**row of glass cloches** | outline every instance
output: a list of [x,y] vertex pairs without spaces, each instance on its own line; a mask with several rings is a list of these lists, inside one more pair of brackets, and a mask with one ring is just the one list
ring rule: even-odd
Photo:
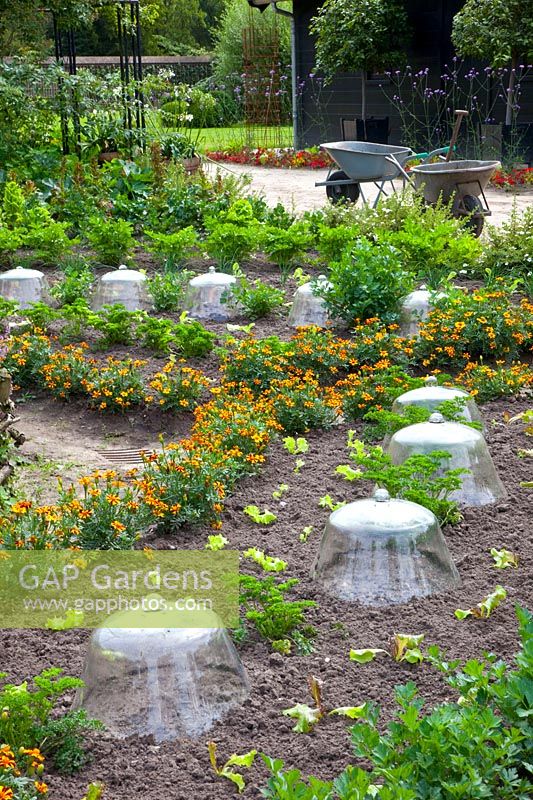
[[[204,627],[193,629],[180,626],[180,618],[166,612],[143,612],[160,615],[154,628],[153,615],[146,627],[128,627],[128,614],[116,615],[94,632],[88,650],[84,674],[85,687],[77,691],[76,705],[103,722],[115,736],[150,735],[157,741],[202,735],[216,722],[244,703],[249,693],[249,683],[240,658],[226,630],[216,625],[216,618],[208,613]],[[373,606],[388,606],[455,589],[461,582],[436,516],[428,509],[414,502],[390,497],[386,490],[378,487],[370,498],[356,500],[334,511],[329,518],[310,574],[325,593],[337,599]],[[498,476],[481,431],[465,424],[481,420],[475,401],[460,389],[438,386],[435,378],[428,378],[424,387],[403,394],[395,401],[394,410],[399,413],[409,405],[420,405],[432,412],[428,422],[407,426],[393,435],[387,447],[394,463],[402,463],[409,455],[439,450],[451,454],[446,467],[470,470],[462,479],[462,486],[452,496],[463,506],[481,506],[504,499],[507,494]],[[444,400],[463,398],[462,416],[465,422],[449,422],[436,410]]]
[[[236,282],[236,277],[226,273],[218,272],[211,266],[207,272],[190,279],[184,302],[184,309],[195,319],[223,322],[238,316],[241,310],[236,302],[222,302],[222,299]],[[121,304],[130,311],[147,310],[150,306],[146,285],[146,273],[122,265],[117,269],[106,273],[99,279],[92,300],[92,309],[97,310],[108,304]],[[47,300],[47,285],[45,275],[40,271],[19,266],[0,275],[0,296],[17,302],[21,309],[27,308],[33,303]],[[289,315],[289,326],[294,327],[313,325],[323,327],[330,321],[324,299],[316,294],[317,285],[328,286],[326,276],[320,275],[315,282],[305,283],[296,290]],[[431,304],[431,294],[424,286],[402,300],[400,334],[411,337],[416,335],[420,324],[428,315]]]

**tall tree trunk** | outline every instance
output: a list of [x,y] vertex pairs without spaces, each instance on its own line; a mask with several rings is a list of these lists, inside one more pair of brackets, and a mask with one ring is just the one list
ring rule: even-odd
[[512,125],[513,111],[514,90],[516,81],[516,70],[518,63],[518,55],[513,53],[511,63],[511,70],[509,78],[509,82],[507,91],[505,125]]

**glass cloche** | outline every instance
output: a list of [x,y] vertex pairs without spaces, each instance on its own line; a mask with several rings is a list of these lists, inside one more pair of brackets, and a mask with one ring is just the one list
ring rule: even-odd
[[429,376],[425,379],[424,386],[408,391],[396,398],[392,407],[393,413],[402,414],[405,407],[414,405],[423,407],[431,412],[436,411],[442,402],[460,399],[465,401],[459,413],[468,422],[482,422],[481,414],[473,398],[465,391],[459,388],[453,387],[440,386],[435,376]]
[[440,413],[434,411],[428,422],[420,423],[404,427],[392,436],[387,449],[394,464],[401,464],[410,456],[416,454],[427,454],[434,451],[444,451],[450,453],[450,458],[442,464],[444,469],[462,468],[470,471],[462,477],[462,487],[451,493],[450,498],[465,506],[481,506],[507,498],[507,493],[498,475],[482,433],[464,424],[455,422],[447,422]]
[[117,269],[104,274],[99,280],[93,297],[92,306],[95,311],[99,310],[105,305],[122,304],[128,311],[147,310],[150,305],[146,289],[146,275],[142,272],[129,268],[125,265],[120,265]]
[[418,289],[413,291],[402,299],[400,307],[400,328],[399,332],[400,336],[411,338],[418,336],[420,325],[428,316],[433,307],[432,298],[439,299],[445,296],[443,293],[435,293],[427,289],[425,285],[421,285]]
[[323,587],[327,593],[345,601],[355,601],[368,605],[380,606],[407,602],[414,597],[421,597],[448,590],[460,584],[460,580],[436,517],[432,512],[418,504],[402,499],[391,499],[386,489],[377,489],[372,498],[355,501],[334,511],[329,517],[311,574]]
[[[324,299],[314,293],[315,284],[311,281],[300,286],[295,292],[288,320],[290,326],[295,327],[312,326],[325,327],[329,320],[329,314]],[[326,286],[331,285],[325,275],[320,275],[317,280],[317,284],[325,285]]]
[[36,303],[42,301],[46,292],[47,286],[46,280],[44,275],[41,271],[18,266],[1,274],[0,275],[0,294],[3,298],[17,302],[21,309],[28,308],[32,303]]
[[190,280],[186,300],[186,308],[191,317],[200,320],[209,320],[217,322],[223,322],[238,316],[241,310],[233,300],[222,304],[222,295],[230,290],[237,280],[235,276],[217,271],[212,265],[206,273],[197,276]]
[[[249,694],[248,679],[236,650],[226,630],[218,626],[219,620],[213,612],[205,612],[205,628],[178,627],[184,618],[177,612],[135,611],[135,626],[139,625],[139,614],[151,615],[146,627],[131,627],[132,612],[120,612],[114,615],[102,626],[94,631],[90,641],[83,674],[85,685],[76,692],[75,707],[85,709],[90,717],[100,720],[112,734],[119,737],[152,735],[156,741],[172,740],[181,737],[199,737],[233,708],[240,706]],[[155,614],[161,622],[161,627],[153,627]]]

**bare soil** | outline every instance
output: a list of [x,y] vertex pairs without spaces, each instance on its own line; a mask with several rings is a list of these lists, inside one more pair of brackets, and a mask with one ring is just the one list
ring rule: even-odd
[[[533,534],[532,530],[533,492],[520,487],[520,481],[531,479],[532,461],[518,457],[517,450],[530,446],[520,424],[508,425],[503,420],[504,411],[518,412],[532,405],[526,398],[491,402],[483,408],[490,451],[510,496],[505,503],[465,511],[463,522],[443,531],[462,580],[461,588],[398,606],[376,609],[328,598],[308,576],[329,513],[318,507],[318,499],[325,494],[347,501],[369,494],[371,486],[348,484],[333,473],[336,466],[347,461],[346,426],[307,435],[310,448],[300,475],[293,474],[294,459],[277,442],[270,448],[268,460],[259,477],[243,480],[227,502],[222,531],[234,549],[242,550],[254,545],[288,561],[287,575],[301,579],[293,595],[318,601],[318,607],[309,613],[309,620],[318,630],[313,654],[282,656],[274,652],[252,632],[239,651],[251,683],[250,699],[199,741],[183,740],[159,745],[147,739],[116,740],[105,732],[89,734],[90,763],[73,777],[48,775],[52,796],[58,800],[80,800],[89,781],[104,781],[108,800],[168,800],[223,800],[236,796],[232,783],[215,777],[209,767],[206,739],[217,741],[221,762],[233,754],[254,749],[285,760],[286,764],[326,779],[336,775],[352,760],[346,720],[327,717],[309,736],[292,732],[293,722],[280,713],[299,702],[310,703],[306,677],[311,673],[324,681],[324,702],[330,707],[357,705],[371,698],[382,705],[386,719],[392,714],[394,686],[414,679],[430,705],[453,697],[453,692],[430,666],[398,664],[387,657],[362,666],[348,661],[349,648],[386,647],[394,632],[425,633],[427,644],[437,644],[452,658],[480,657],[487,650],[509,660],[517,646],[514,603],[532,606]],[[68,481],[99,466],[111,466],[103,451],[156,447],[161,433],[168,439],[186,436],[192,415],[171,416],[140,411],[123,417],[98,415],[75,403],[65,405],[40,395],[19,404],[20,428],[29,437],[23,451],[29,463],[21,469],[20,485],[40,499],[52,497],[56,475]],[[67,674],[81,675],[90,631],[0,631],[0,667],[13,681],[23,681],[49,666],[61,666]],[[492,591],[498,582],[508,590],[508,599],[488,619],[457,621],[453,613],[457,607],[470,608]],[[210,528],[183,528],[172,535],[150,539],[151,547],[203,548]],[[266,528],[255,525],[242,512],[249,502],[276,512],[277,522]],[[260,759],[245,776],[248,784],[243,797],[258,798],[267,775]],[[490,547],[506,547],[519,555],[519,569],[495,570]],[[288,337],[291,332],[282,316],[274,316],[256,324],[257,335],[279,334]],[[277,283],[277,278],[259,263],[246,267],[249,274]],[[216,353],[194,362],[214,377],[218,364]],[[272,493],[282,482],[291,486],[280,502],[273,499]],[[310,525],[314,528],[306,544],[298,539],[303,528]],[[116,355],[147,356],[137,348],[112,353]],[[212,327],[222,343],[224,325]],[[160,367],[163,360],[150,358],[149,367]],[[67,696],[63,707],[68,708],[73,698]]]

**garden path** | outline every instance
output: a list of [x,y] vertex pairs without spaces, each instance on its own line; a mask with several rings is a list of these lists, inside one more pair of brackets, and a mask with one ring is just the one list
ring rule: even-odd
[[[218,167],[238,175],[249,175],[252,181],[251,188],[263,194],[270,206],[280,202],[288,209],[292,208],[299,212],[321,208],[325,202],[325,188],[315,186],[315,182],[325,180],[328,170],[316,170],[305,168],[292,169],[260,167],[236,164],[224,164],[211,162],[208,167],[210,172]],[[493,214],[489,221],[493,224],[500,225],[509,214],[515,201],[519,211],[533,204],[533,190],[527,190],[514,194],[498,189],[487,189],[486,194],[487,200]],[[366,196],[373,202],[378,190],[371,184],[366,184],[364,188]],[[399,189],[402,183],[397,183]]]

